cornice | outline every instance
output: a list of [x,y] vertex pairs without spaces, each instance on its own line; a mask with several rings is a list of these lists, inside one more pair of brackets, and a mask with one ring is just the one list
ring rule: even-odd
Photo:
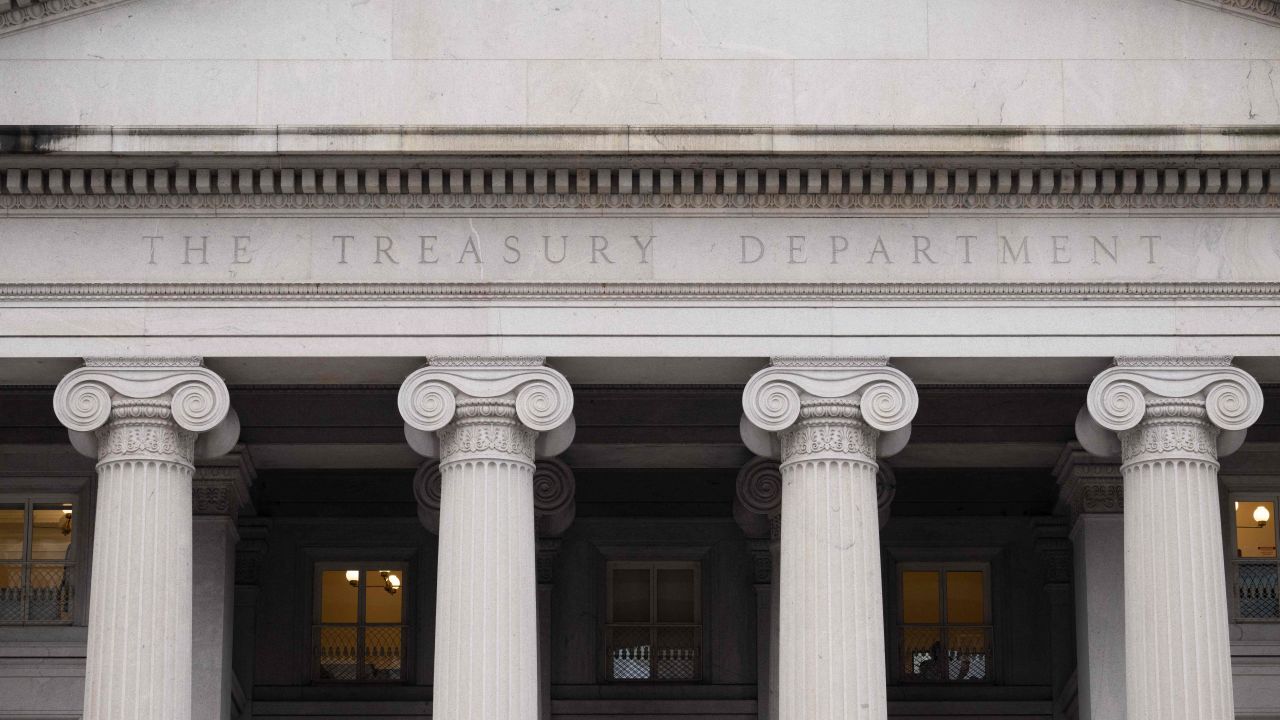
[[0,37],[39,26],[68,19],[133,0],[0,0]]
[[1280,25],[1280,3],[1275,0],[1182,0],[1186,2],[1226,12],[1270,24]]
[[867,126],[588,125],[442,126],[389,125],[385,126],[0,126],[0,153],[35,154],[47,158],[86,155],[179,157],[195,155],[216,156],[445,156],[605,157],[678,156],[737,157],[763,154],[780,157],[873,155],[918,156],[934,153],[972,155],[1056,155],[1123,154],[1194,157],[1209,154],[1275,154],[1280,127],[1268,126]]

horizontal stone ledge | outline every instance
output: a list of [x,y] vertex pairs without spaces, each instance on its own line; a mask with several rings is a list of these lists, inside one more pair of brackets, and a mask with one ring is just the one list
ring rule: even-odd
[[1274,127],[1226,126],[685,126],[278,126],[0,126],[0,153],[165,155],[170,154],[287,154],[363,155],[393,153],[463,156],[529,154],[586,156],[607,155],[781,154],[786,155],[891,153],[896,154],[1206,154],[1275,154],[1280,130]]

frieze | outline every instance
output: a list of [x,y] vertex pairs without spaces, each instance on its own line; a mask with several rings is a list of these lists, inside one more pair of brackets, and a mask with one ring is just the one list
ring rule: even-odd
[[0,36],[28,29],[42,23],[55,22],[131,0],[0,0]]

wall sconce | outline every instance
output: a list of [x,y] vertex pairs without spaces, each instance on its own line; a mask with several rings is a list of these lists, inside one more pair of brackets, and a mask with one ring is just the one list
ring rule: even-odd
[[393,574],[388,570],[381,570],[380,574],[384,581],[384,588],[387,593],[394,595],[397,593],[401,585],[401,581],[399,577]]
[[70,504],[64,504],[62,512],[63,516],[60,523],[61,534],[65,536],[71,534],[72,528],[72,508]]
[[359,570],[348,570],[345,574],[345,578],[352,587],[358,587],[359,583]]

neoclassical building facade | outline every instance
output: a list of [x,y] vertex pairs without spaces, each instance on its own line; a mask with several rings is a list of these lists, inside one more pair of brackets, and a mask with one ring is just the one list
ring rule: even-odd
[[770,2],[324,0],[0,0],[0,718],[115,720],[355,719],[526,720],[977,720],[1280,720],[1280,102],[1280,5],[1262,0]]

